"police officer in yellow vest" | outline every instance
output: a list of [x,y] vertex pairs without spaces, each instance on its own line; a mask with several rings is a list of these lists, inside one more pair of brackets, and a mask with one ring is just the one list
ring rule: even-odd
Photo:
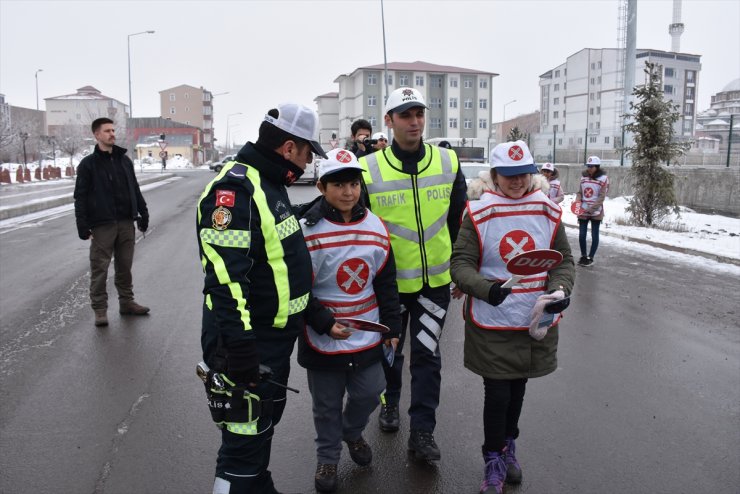
[[407,333],[410,339],[411,404],[409,408],[410,424],[409,449],[421,460],[439,460],[441,455],[433,435],[436,424],[435,412],[439,402],[441,379],[441,360],[439,342],[450,299],[450,261],[452,244],[456,238],[466,200],[466,183],[454,150],[427,145],[423,141],[426,105],[423,95],[414,88],[401,87],[391,93],[386,103],[385,125],[393,131],[392,145],[360,159],[365,171],[363,175],[367,189],[366,205],[384,221],[388,229],[397,265],[397,279],[403,318],[401,337],[392,367],[385,369],[387,385],[379,418],[380,429],[387,432],[397,431],[400,425],[399,410],[402,370],[404,359],[402,351]]
[[273,382],[287,384],[290,367],[290,357],[297,337],[303,329],[303,313],[308,303],[312,279],[311,260],[299,223],[292,210],[286,188],[302,174],[315,153],[327,158],[317,141],[318,118],[315,112],[303,106],[290,103],[269,111],[261,125],[257,142],[245,144],[233,161],[226,164],[200,197],[197,214],[197,228],[201,261],[205,275],[203,316],[201,340],[204,360],[210,370],[205,380],[210,411],[222,434],[222,445],[218,453],[213,494],[277,493],[268,468],[273,428],[280,420],[286,401],[285,388],[260,379],[260,363],[270,368]]

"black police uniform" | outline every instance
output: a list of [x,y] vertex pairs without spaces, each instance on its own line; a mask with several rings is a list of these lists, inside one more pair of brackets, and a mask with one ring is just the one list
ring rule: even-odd
[[286,389],[263,381],[252,389],[247,383],[259,381],[257,368],[260,363],[272,368],[274,381],[287,384],[290,368],[290,357],[298,334],[303,328],[303,312],[308,302],[311,283],[311,260],[298,222],[292,210],[285,186],[294,182],[302,170],[273,151],[248,142],[238,154],[235,161],[226,164],[219,174],[206,188],[199,201],[197,227],[201,261],[205,272],[203,317],[201,341],[204,360],[212,370],[223,374],[239,391],[243,388],[260,398],[259,419],[250,414],[250,421],[241,416],[234,422],[235,415],[214,416],[222,430],[222,445],[218,454],[214,492],[237,493],[276,493],[268,468],[273,428],[279,421],[285,408]]

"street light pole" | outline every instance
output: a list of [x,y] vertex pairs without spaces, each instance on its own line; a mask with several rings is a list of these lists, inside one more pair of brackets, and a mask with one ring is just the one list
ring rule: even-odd
[[503,105],[503,113],[502,122],[505,122],[506,120],[505,113],[506,115],[506,108],[508,105],[518,101],[515,99],[508,102]]
[[501,141],[503,142],[506,138],[504,124],[505,126],[506,116],[505,118],[506,112],[506,108],[508,105],[518,101],[515,99],[508,102],[503,105],[503,111],[501,127]]
[[145,34],[152,34],[156,32],[152,30],[140,32],[127,35],[128,64],[128,80],[129,102],[129,118],[133,118],[132,103],[131,76],[131,66],[130,37]]
[[39,100],[38,81],[38,73],[43,71],[43,69],[38,69],[35,73],[35,77],[36,95],[36,109],[38,112],[39,108]]
[[230,118],[233,116],[240,115],[243,113],[241,112],[236,112],[238,113],[234,113],[227,115],[227,125],[226,138],[227,154],[230,154],[231,149],[230,134]]

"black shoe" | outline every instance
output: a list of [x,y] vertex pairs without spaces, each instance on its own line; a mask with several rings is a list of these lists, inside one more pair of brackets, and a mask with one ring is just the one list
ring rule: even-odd
[[315,487],[318,492],[334,492],[337,488],[337,464],[326,464],[318,463],[315,476]]
[[394,432],[398,431],[400,424],[399,409],[397,405],[389,404],[383,404],[381,408],[378,419],[381,431],[388,432]]
[[590,266],[594,264],[594,262],[593,258],[589,257],[588,256],[582,265],[585,266]]
[[372,451],[368,443],[361,437],[358,439],[353,441],[347,440],[346,442],[349,450],[350,456],[355,463],[361,466],[365,466],[370,464],[372,460]]
[[588,257],[586,256],[581,256],[577,264],[583,266],[587,265]]
[[429,461],[436,460],[440,460],[441,454],[439,449],[434,439],[432,432],[417,430],[412,430],[408,442],[408,449],[413,452],[418,460],[424,460]]

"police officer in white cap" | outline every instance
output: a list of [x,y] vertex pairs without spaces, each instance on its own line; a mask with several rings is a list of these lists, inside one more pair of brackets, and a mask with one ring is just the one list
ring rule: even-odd
[[[260,127],[257,142],[248,142],[206,187],[199,200],[197,214],[197,231],[204,276],[204,297],[201,341],[204,361],[210,369],[206,382],[209,410],[221,433],[222,445],[218,453],[213,494],[276,493],[269,466],[273,429],[280,420],[286,403],[286,388],[290,367],[290,358],[296,339],[304,329],[303,313],[309,301],[311,285],[311,259],[299,224],[291,208],[286,188],[300,176],[316,154],[327,157],[318,142],[318,117],[314,111],[302,105],[287,103],[269,111]],[[260,364],[271,368],[271,382],[261,380]]]
[[419,460],[438,460],[442,456],[433,436],[441,384],[441,358],[439,343],[450,299],[450,281],[449,262],[452,245],[457,236],[460,219],[466,200],[466,183],[454,151],[425,144],[423,138],[427,105],[422,94],[415,88],[401,87],[391,93],[386,103],[385,125],[393,131],[392,146],[359,159],[365,169],[364,178],[368,191],[366,205],[383,220],[388,228],[398,268],[397,277],[401,303],[404,309],[401,338],[392,367],[386,368],[387,385],[379,420],[381,431],[396,432],[400,426],[399,405],[404,357],[402,350],[408,334],[411,354],[411,400],[409,411],[411,431],[408,446]]

